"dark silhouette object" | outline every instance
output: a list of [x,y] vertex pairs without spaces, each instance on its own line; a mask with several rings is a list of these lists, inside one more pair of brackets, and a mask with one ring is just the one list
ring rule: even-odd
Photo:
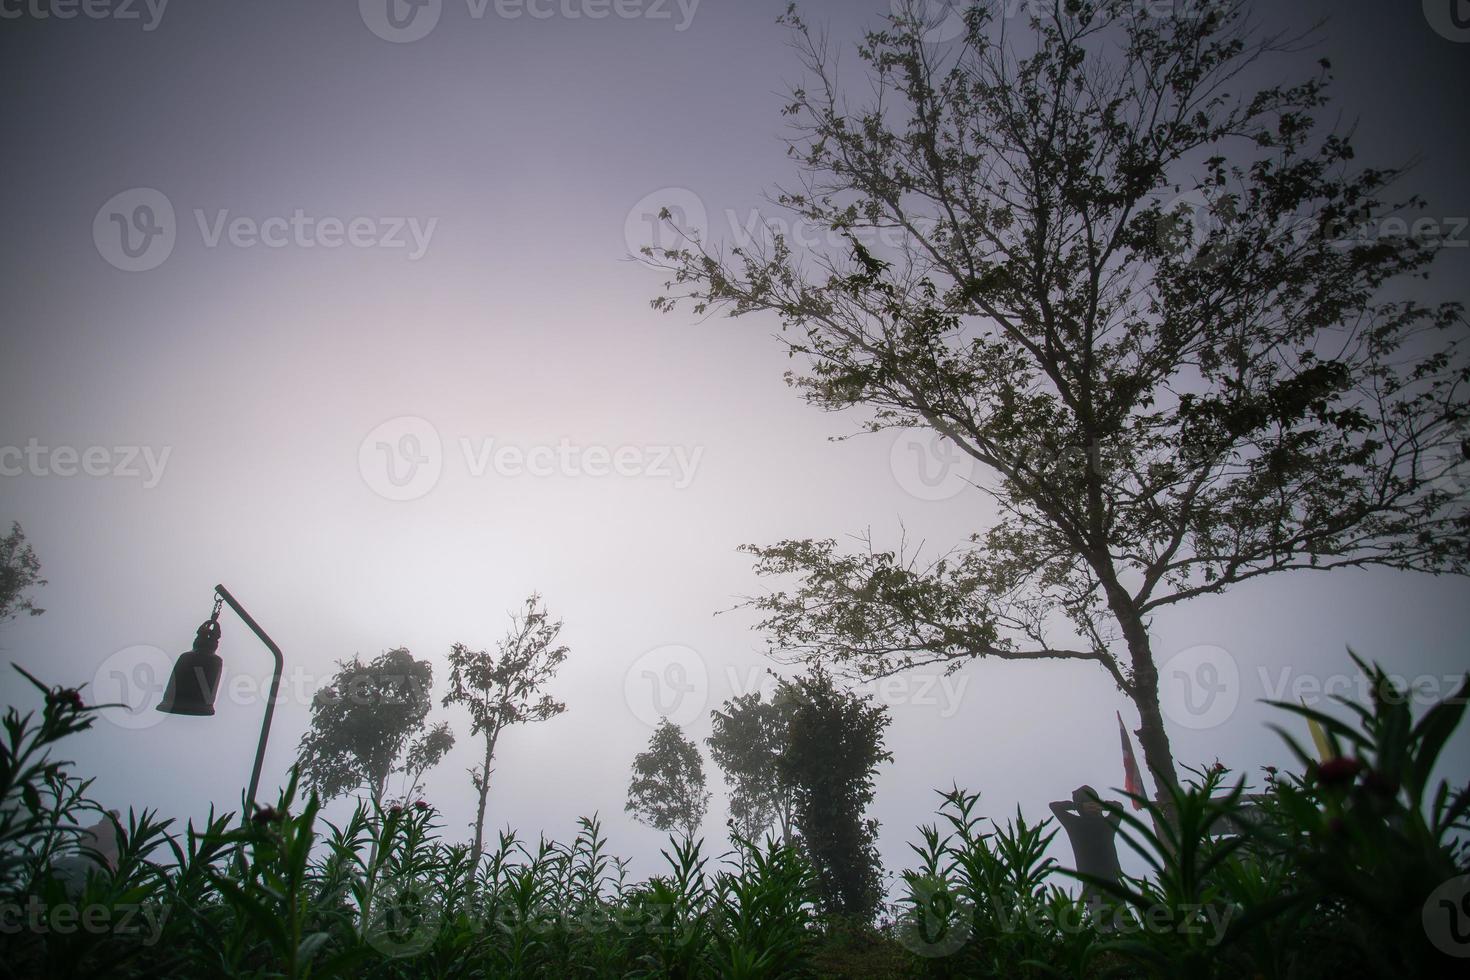
[[[1121,875],[1115,840],[1120,818],[1118,811],[1106,811],[1093,787],[1082,785],[1073,792],[1071,801],[1057,801],[1050,804],[1051,810],[1067,833],[1074,855],[1075,871],[1101,879],[1117,880]],[[1093,883],[1083,881],[1082,897],[1095,916],[1104,894]]]
[[170,714],[201,716],[213,715],[222,663],[216,652],[221,634],[219,616],[222,604],[227,603],[271,652],[274,658],[274,670],[242,818],[248,819],[253,808],[283,668],[283,657],[280,649],[222,585],[216,585],[214,606],[210,619],[199,627],[192,649],[180,656],[171,675],[158,710]]
[[177,660],[157,710],[170,714],[194,716],[212,716],[215,712],[214,703],[222,671],[222,660],[217,653],[221,632],[217,618],[210,618],[198,628],[191,650],[181,655]]

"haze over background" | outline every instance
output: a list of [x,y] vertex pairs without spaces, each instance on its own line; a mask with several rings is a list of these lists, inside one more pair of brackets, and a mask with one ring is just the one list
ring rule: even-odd
[[[768,664],[751,613],[713,614],[762,589],[737,545],[862,532],[945,550],[985,524],[989,507],[928,449],[890,433],[837,442],[858,420],[810,410],[781,382],[788,363],[768,321],[661,316],[648,308],[662,278],[629,259],[662,201],[704,210],[715,236],[727,239],[757,216],[779,219],[761,193],[794,176],[779,108],[801,71],[776,20],[786,0],[627,0],[636,17],[588,17],[597,0],[481,5],[445,0],[427,36],[397,43],[371,3],[166,4],[131,19],[49,16],[5,2],[0,35],[6,165],[0,243],[0,443],[45,465],[1,457],[0,523],[19,520],[44,565],[43,615],[0,626],[0,653],[52,683],[88,683],[140,705],[67,745],[101,802],[186,818],[237,805],[253,757],[270,657],[227,611],[224,688],[212,720],[154,713],[165,671],[209,612],[212,585],[223,581],[284,648],[288,673],[267,757],[262,799],[283,780],[309,716],[310,695],[341,659],[402,646],[434,662],[441,692],[450,644],[491,647],[526,594],[541,591],[572,654],[551,690],[568,713],[502,737],[492,775],[488,823],[570,838],[576,816],[597,811],[638,877],[654,871],[663,837],[623,815],[629,765],[657,722],[651,678],[692,687],[666,706],[702,742],[712,707],[759,684]],[[1442,679],[1467,667],[1470,582],[1374,570],[1277,577],[1176,608],[1153,622],[1158,657],[1233,664],[1238,678],[1202,728],[1165,671],[1174,753],[1184,765],[1220,761],[1245,771],[1289,761],[1257,698],[1306,694],[1350,669],[1346,646],[1408,678]],[[985,813],[1038,816],[1081,783],[1122,784],[1116,710],[1133,724],[1126,698],[1092,665],[973,663],[943,683],[920,679],[884,688],[894,716],[874,808],[887,870],[906,867],[909,841],[951,783],[981,791]],[[1445,37],[1418,3],[1312,1],[1259,7],[1268,23],[1305,27],[1331,14],[1316,45],[1272,64],[1271,79],[1294,80],[1331,56],[1342,126],[1355,122],[1360,163],[1387,166],[1422,157],[1407,183],[1461,243],[1447,250],[1424,299],[1448,298],[1470,281],[1470,146],[1463,101],[1470,88],[1470,37]],[[466,771],[480,756],[463,712],[435,707],[461,740],[426,783],[451,837],[468,838],[475,800]],[[889,8],[886,0],[812,0],[801,9],[846,49]],[[175,218],[141,257],[122,253],[110,217],[164,200]],[[723,783],[705,754],[716,801],[703,830],[723,842]],[[1447,753],[1447,772],[1470,772],[1470,742],[1462,731]],[[107,449],[76,476],[56,447]],[[8,668],[0,677],[6,704],[33,700]]]

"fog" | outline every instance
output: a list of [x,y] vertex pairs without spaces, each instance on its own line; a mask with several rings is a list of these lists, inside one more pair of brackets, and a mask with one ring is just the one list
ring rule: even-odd
[[[860,417],[816,412],[785,385],[775,321],[655,313],[662,275],[631,258],[669,200],[727,240],[759,216],[784,221],[763,195],[793,175],[780,108],[801,70],[776,19],[786,0],[431,2],[434,25],[409,39],[371,3],[154,4],[62,19],[62,4],[4,4],[0,66],[5,81],[0,422],[0,522],[19,521],[44,565],[43,614],[0,626],[0,653],[46,680],[129,701],[64,747],[105,805],[197,820],[212,806],[236,809],[254,757],[271,657],[227,610],[222,621],[225,683],[212,719],[154,712],[167,673],[224,583],[283,648],[287,670],[264,764],[262,798],[282,784],[308,721],[311,695],[342,659],[402,646],[433,663],[440,695],[451,644],[490,648],[529,592],[542,594],[572,653],[550,690],[569,710],[549,722],[509,729],[495,754],[488,823],[568,839],[579,815],[600,812],[614,852],[632,857],[635,877],[657,871],[664,837],[624,814],[630,763],[665,713],[701,741],[720,702],[770,682],[758,616],[739,603],[766,588],[738,545],[872,532],[879,545],[948,550],[995,515],[966,468],[930,440],[890,433],[853,437]],[[1465,666],[1470,591],[1462,580],[1380,570],[1277,575],[1159,614],[1151,627],[1165,682],[1166,718],[1180,764],[1222,762],[1248,775],[1291,758],[1266,721],[1298,724],[1258,701],[1355,690],[1348,646],[1436,694]],[[986,814],[1039,816],[1080,784],[1123,785],[1117,719],[1132,707],[1096,665],[974,661],[952,676],[920,671],[870,688],[893,715],[873,809],[886,870],[908,866],[907,843],[953,783],[980,792]],[[1417,3],[1313,2],[1260,6],[1269,22],[1305,27],[1330,14],[1313,47],[1270,65],[1285,76],[1331,55],[1342,126],[1355,125],[1360,163],[1419,162],[1406,181],[1459,238],[1440,263],[1431,296],[1448,299],[1470,279],[1464,92],[1470,89],[1470,43],[1438,30]],[[468,840],[476,801],[466,770],[480,760],[463,711],[437,706],[429,719],[452,721],[460,742],[425,781],[449,837]],[[885,0],[806,2],[805,17],[848,47],[889,8]],[[121,249],[111,217],[142,205],[159,221],[140,255]],[[703,833],[724,848],[725,795],[705,753],[714,802]],[[7,704],[34,705],[29,686],[7,668],[0,681]],[[1461,731],[1446,753],[1445,773],[1470,770],[1470,744]],[[1199,710],[1201,679],[1219,688]]]

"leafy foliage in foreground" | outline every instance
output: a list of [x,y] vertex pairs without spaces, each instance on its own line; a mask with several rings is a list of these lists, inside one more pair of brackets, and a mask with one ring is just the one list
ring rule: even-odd
[[[85,800],[86,783],[69,776],[47,751],[58,740],[91,727],[97,708],[85,706],[78,693],[33,682],[47,700],[43,715],[7,711],[0,779],[0,905],[20,912],[21,928],[6,938],[0,976],[563,977],[573,963],[588,975],[777,977],[802,975],[814,936],[812,870],[792,847],[738,840],[727,867],[711,868],[701,841],[670,842],[668,873],[628,886],[621,861],[609,857],[597,817],[584,818],[573,843],[528,842],[507,831],[477,864],[469,847],[439,840],[434,809],[426,802],[390,807],[361,804],[341,827],[320,819],[318,797],[299,800],[294,777],[273,806],[263,807],[241,826],[232,813],[215,816],[178,834],[151,812],[129,816],[116,869],[95,871],[71,892],[53,868],[100,809]],[[78,919],[89,914],[97,928],[78,928]]]
[[[940,813],[947,827],[922,827],[918,869],[908,872],[898,938],[926,960],[924,975],[964,977],[1116,976],[1170,978],[1301,978],[1459,975],[1445,949],[1470,954],[1464,913],[1470,913],[1469,786],[1454,792],[1443,780],[1431,789],[1429,776],[1463,715],[1470,681],[1414,721],[1408,693],[1377,667],[1356,661],[1370,681],[1372,703],[1364,707],[1339,698],[1357,717],[1354,727],[1320,711],[1284,703],[1276,705],[1319,722],[1328,732],[1333,752],[1324,760],[1313,759],[1286,735],[1305,772],[1298,776],[1268,770],[1264,792],[1252,794],[1218,762],[1171,792],[1163,805],[1135,796],[1148,812],[1137,816],[1118,804],[1105,804],[1122,822],[1124,839],[1148,866],[1148,874],[1112,882],[1063,871],[1067,877],[1089,880],[1111,897],[1094,915],[1058,885],[1058,869],[1045,855],[1050,821],[1030,826],[1021,815],[986,832],[975,812],[979,796],[955,789],[945,794]],[[1458,910],[1433,900],[1439,888],[1458,882]]]
[[56,871],[84,840],[84,824],[102,812],[49,750],[57,741],[90,728],[96,712],[74,690],[50,688],[26,675],[45,699],[41,713],[7,710],[0,740],[0,902],[5,930],[0,976],[457,977],[1234,977],[1453,976],[1443,943],[1459,941],[1453,929],[1431,936],[1437,894],[1470,872],[1465,842],[1470,795],[1429,777],[1462,717],[1470,683],[1415,721],[1406,695],[1377,668],[1361,665],[1372,683],[1372,704],[1352,706],[1354,725],[1305,707],[1281,706],[1322,723],[1334,749],[1325,762],[1301,753],[1301,775],[1269,773],[1263,793],[1251,794],[1220,765],[1200,772],[1167,802],[1171,815],[1121,813],[1127,839],[1149,866],[1146,876],[1103,884],[1113,900],[1092,913],[1064,887],[1072,877],[1047,856],[1052,821],[986,821],[976,795],[956,788],[944,794],[939,824],[922,828],[895,918],[876,928],[821,918],[815,872],[796,847],[736,839],[734,852],[713,865],[700,840],[671,840],[663,875],[629,885],[623,862],[609,856],[597,817],[583,819],[573,842],[524,841],[508,831],[476,862],[469,847],[442,841],[431,805],[360,806],[341,827],[322,820],[315,795],[300,801],[294,777],[276,801],[243,823],[224,813],[178,831],[153,813],[129,814],[114,866],[71,880]]

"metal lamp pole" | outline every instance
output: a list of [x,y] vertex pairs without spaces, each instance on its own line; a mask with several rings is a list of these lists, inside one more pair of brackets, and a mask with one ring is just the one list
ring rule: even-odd
[[254,805],[268,738],[272,722],[283,666],[283,656],[279,648],[274,642],[222,584],[216,584],[215,591],[271,652],[274,659],[274,667],[269,696],[266,706],[245,805],[247,818]]
[[215,586],[215,604],[211,618],[199,627],[192,650],[181,655],[177,660],[158,710],[165,713],[196,716],[212,716],[222,668],[222,661],[217,652],[220,638],[219,615],[221,604],[227,604],[271,652],[274,659],[274,669],[247,795],[244,819],[249,819],[254,805],[283,669],[283,656],[279,647],[222,584]]

